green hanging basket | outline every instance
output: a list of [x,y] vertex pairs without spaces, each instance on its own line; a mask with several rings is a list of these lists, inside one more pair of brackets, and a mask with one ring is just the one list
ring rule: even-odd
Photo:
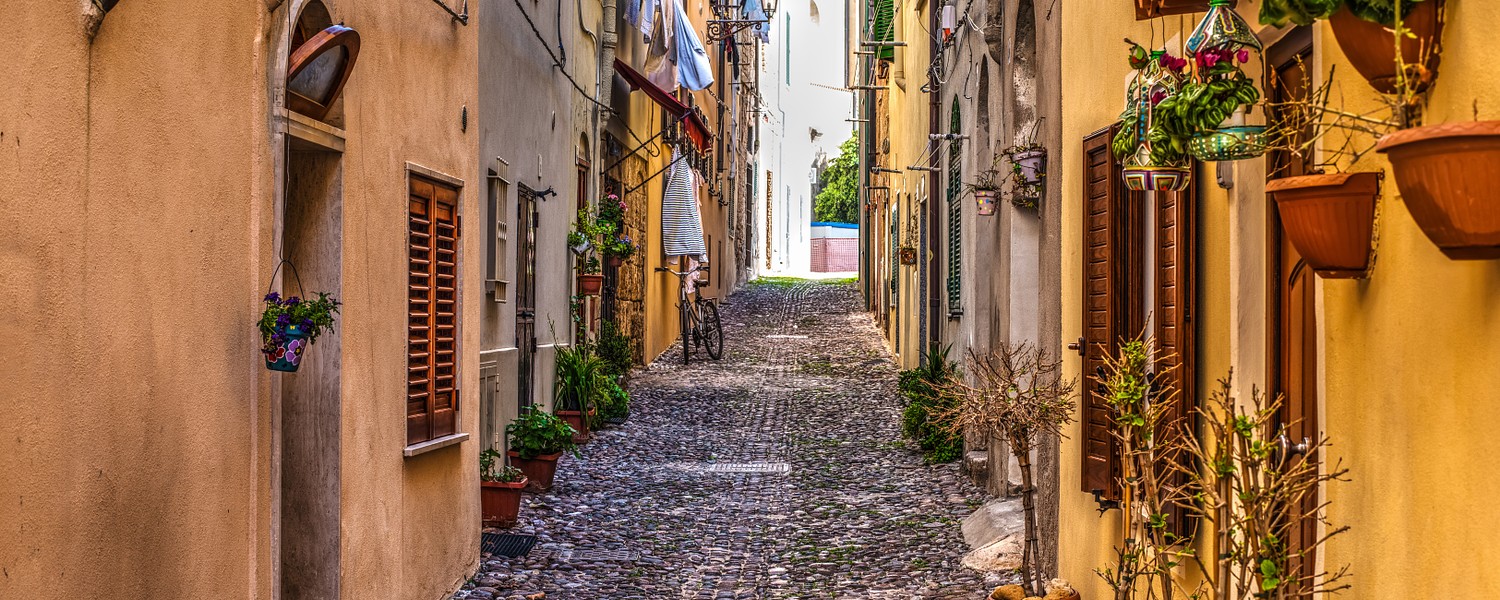
[[1265,153],[1269,145],[1270,141],[1266,126],[1237,126],[1224,127],[1195,134],[1189,141],[1188,150],[1191,155],[1201,161],[1210,162],[1235,161],[1259,157]]

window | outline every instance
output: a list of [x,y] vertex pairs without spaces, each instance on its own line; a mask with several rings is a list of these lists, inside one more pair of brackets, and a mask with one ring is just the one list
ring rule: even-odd
[[950,317],[962,315],[961,298],[961,264],[962,241],[961,233],[962,213],[961,193],[962,189],[961,174],[962,140],[956,137],[961,128],[961,119],[958,99],[954,98],[951,114],[950,132],[956,135],[950,142],[947,196],[948,220],[948,276],[947,280],[948,310]]
[[458,215],[458,188],[424,177],[409,175],[408,383],[407,406],[407,444],[416,444],[455,434],[459,407],[457,383],[458,297],[457,285],[459,224]]
[[508,282],[507,260],[508,224],[504,217],[505,199],[508,194],[508,184],[493,169],[488,174],[488,193],[485,222],[494,229],[486,239],[486,288],[496,302],[505,302]]

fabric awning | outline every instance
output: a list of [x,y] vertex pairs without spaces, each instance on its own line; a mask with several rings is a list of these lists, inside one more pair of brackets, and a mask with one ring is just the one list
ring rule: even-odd
[[687,132],[700,152],[707,152],[712,137],[700,115],[684,104],[669,92],[650,82],[645,76],[617,58],[614,63],[616,71],[628,82],[633,90],[641,90],[667,111],[675,116],[682,117],[686,115]]

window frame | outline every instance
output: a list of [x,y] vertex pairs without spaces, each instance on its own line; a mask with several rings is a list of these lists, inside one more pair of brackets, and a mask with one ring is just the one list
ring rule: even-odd
[[[461,428],[463,382],[461,365],[463,321],[463,265],[466,260],[462,247],[463,180],[430,169],[407,163],[407,237],[406,268],[408,272],[406,317],[405,416],[407,432],[404,456],[410,457],[460,443],[471,436]],[[435,319],[432,308],[428,309],[425,344],[428,348],[425,370],[428,374],[423,382],[427,387],[426,409],[419,421],[412,409],[414,356],[413,347],[418,334],[413,312],[416,267],[417,238],[414,234],[414,206],[424,185],[434,189],[426,198],[428,215],[433,215],[439,203],[450,205],[451,248],[451,325],[441,326]],[[437,245],[429,245],[426,271],[429,290],[424,300],[430,308],[442,301],[439,297],[443,290],[434,284],[438,277]],[[448,407],[434,406],[433,397],[441,391],[433,380],[451,378],[451,384],[445,389],[452,398]],[[439,366],[439,354],[451,354],[448,377],[433,377]],[[436,237],[443,223],[429,216],[426,235]],[[440,331],[448,328],[450,349],[441,351],[432,350],[441,343]],[[427,428],[425,435],[417,434],[418,423]],[[451,199],[441,196],[439,189],[451,193]]]

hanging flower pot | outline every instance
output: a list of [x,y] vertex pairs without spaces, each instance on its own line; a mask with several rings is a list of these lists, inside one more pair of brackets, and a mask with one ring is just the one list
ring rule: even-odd
[[601,292],[604,277],[600,274],[579,274],[577,277],[577,283],[580,295],[589,296],[597,295]]
[[612,268],[618,268],[623,264],[624,260],[622,257],[614,255],[606,256],[606,265]]
[[913,247],[903,247],[899,249],[900,264],[913,265],[917,264],[917,250]]
[[1191,169],[1187,167],[1169,166],[1132,166],[1123,169],[1123,175],[1127,188],[1134,191],[1180,191],[1185,189],[1191,184]]
[[1500,259],[1500,121],[1453,123],[1402,130],[1382,137],[1377,147],[1392,163],[1394,176],[1402,197],[1418,226],[1450,259]]
[[[1394,31],[1390,27],[1358,16],[1346,5],[1329,17],[1329,22],[1339,45],[1353,67],[1378,91],[1385,94],[1398,94]],[[1403,39],[1401,47],[1402,59],[1407,62],[1415,93],[1424,91],[1436,78],[1441,56],[1437,49],[1443,27],[1440,15],[1444,2],[1440,0],[1404,1],[1402,5],[1412,7],[1410,12],[1402,21],[1402,26],[1412,34]]]
[[1016,168],[1016,172],[1021,182],[1026,185],[1038,185],[1042,183],[1046,170],[1046,150],[1041,148],[1028,149],[1012,154],[1012,160]]
[[1318,275],[1327,278],[1365,278],[1374,264],[1374,236],[1378,199],[1383,172],[1365,172],[1361,173],[1309,175],[1274,180],[1267,183],[1265,190],[1275,198],[1286,237]]
[[997,190],[989,189],[975,189],[974,194],[977,204],[977,209],[978,215],[985,216],[995,215],[995,201],[997,194]]
[[1264,154],[1269,145],[1267,126],[1245,126],[1223,127],[1198,133],[1193,136],[1189,143],[1189,153],[1199,160],[1208,162],[1231,161],[1255,158]]
[[[268,369],[281,372],[297,372],[307,348],[323,333],[334,329],[334,318],[340,303],[325,292],[316,293],[316,297],[305,299],[296,296],[282,297],[278,292],[272,291],[267,293],[263,299],[265,306],[257,324],[261,337],[261,349]],[[283,265],[287,266],[297,283],[297,289],[303,289],[294,265],[283,259],[272,273],[273,282]]]

